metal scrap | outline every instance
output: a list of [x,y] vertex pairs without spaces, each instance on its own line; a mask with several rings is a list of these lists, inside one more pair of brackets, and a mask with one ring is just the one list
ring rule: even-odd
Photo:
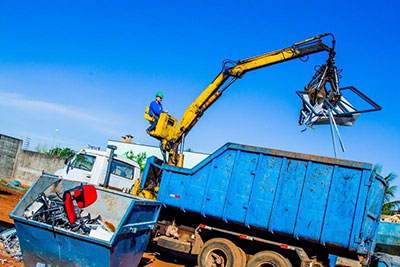
[[400,214],[396,214],[391,216],[389,215],[382,215],[381,218],[382,221],[396,223],[400,223]]
[[11,228],[4,231],[0,233],[0,240],[2,244],[3,248],[4,251],[12,257],[16,259],[20,259],[22,258],[22,254],[20,248],[18,239],[17,234],[15,228]]
[[23,215],[27,220],[32,220],[50,225],[54,228],[59,228],[80,234],[87,235],[104,240],[108,241],[112,238],[113,232],[104,223],[100,215],[93,219],[89,212],[84,216],[82,216],[84,209],[81,209],[75,206],[75,213],[79,215],[78,219],[75,223],[71,224],[68,219],[64,206],[64,202],[58,191],[52,191],[47,195],[42,192],[31,205],[27,207]]

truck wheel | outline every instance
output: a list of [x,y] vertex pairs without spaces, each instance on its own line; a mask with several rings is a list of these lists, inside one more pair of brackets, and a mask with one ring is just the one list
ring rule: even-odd
[[239,251],[235,244],[230,241],[226,239],[220,238],[215,238],[209,240],[205,243],[198,256],[198,263],[199,267],[234,267],[241,266],[241,256]]
[[246,253],[239,247],[237,247],[238,249],[240,261],[240,265],[238,266],[242,267],[245,267],[246,265],[247,260]]
[[277,253],[273,251],[263,251],[258,253],[257,253],[253,256],[250,259],[247,264],[247,267],[271,267],[269,266],[278,267],[292,267],[292,266],[289,260],[278,253]]

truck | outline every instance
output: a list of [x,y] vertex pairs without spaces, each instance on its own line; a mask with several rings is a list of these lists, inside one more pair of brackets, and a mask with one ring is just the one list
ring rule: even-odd
[[[303,58],[315,53],[328,52],[329,58],[318,70],[302,94],[303,107],[300,113],[299,123],[310,126],[329,121],[346,126],[353,125],[360,113],[380,110],[379,106],[356,89],[357,94],[374,108],[358,111],[342,96],[337,69],[335,65],[335,40],[332,34],[324,34],[296,43],[290,47],[239,61],[225,60],[221,71],[212,82],[185,111],[180,121],[166,113],[161,113],[158,119],[151,117],[147,107],[144,117],[151,123],[158,122],[149,135],[159,140],[164,159],[152,157],[148,159],[142,176],[132,190],[132,194],[157,200],[164,204],[159,217],[153,241],[158,248],[196,257],[199,267],[223,266],[228,267],[278,266],[282,267],[299,266],[303,267],[320,266],[332,266],[338,257],[348,258],[358,264],[367,265],[373,252],[385,187],[382,177],[372,171],[372,164],[236,144],[228,143],[191,169],[182,168],[183,160],[184,141],[188,134],[209,107],[219,99],[226,89],[247,72],[298,58]],[[108,167],[103,181],[97,184],[108,186],[108,175],[113,168]],[[65,168],[65,174],[80,164],[73,161]],[[332,45],[325,44],[321,39],[332,36]],[[116,188],[121,189],[122,183]]]
[[168,165],[156,157],[148,158],[143,174],[141,187],[151,191],[155,185],[159,185],[157,200],[165,204],[158,219],[158,227],[152,242],[159,248],[194,255],[199,266],[229,266],[233,267],[274,266],[334,266],[337,257],[349,259],[355,263],[367,266],[375,248],[376,238],[386,184],[380,175],[374,172],[371,164],[265,148],[228,143],[191,169]]
[[56,171],[55,175],[59,176],[60,178],[88,183],[96,185],[100,185],[125,192],[131,192],[134,185],[141,175],[138,163],[132,160],[117,155],[113,153],[115,149],[110,149],[111,152],[89,149],[81,149],[73,158],[66,160],[66,164],[65,168]]

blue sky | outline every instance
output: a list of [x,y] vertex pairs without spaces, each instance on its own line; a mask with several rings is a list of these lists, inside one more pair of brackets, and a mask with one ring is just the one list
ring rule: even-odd
[[[394,172],[400,175],[400,119],[398,108],[400,93],[398,88],[399,34],[398,1],[337,1],[329,4],[325,1],[160,1],[71,1],[62,3],[51,1],[3,1],[0,5],[0,117],[1,133],[24,139],[31,137],[31,149],[38,143],[50,145],[59,144],[77,149],[88,144],[105,147],[108,139],[118,140],[122,135],[133,134],[135,142],[157,145],[157,141],[146,135],[147,122],[143,118],[143,111],[158,90],[165,92],[164,107],[175,117],[180,118],[186,108],[220,71],[222,60],[227,58],[236,60],[287,47],[298,41],[326,32],[335,34],[337,42],[337,67],[343,68],[341,86],[356,86],[381,105],[382,111],[361,116],[353,128],[340,128],[347,152],[338,154],[340,158],[383,164],[383,174]],[[297,60],[276,65],[249,73],[227,90],[219,101],[212,106],[191,132],[185,146],[199,152],[212,152],[227,142],[233,142],[333,157],[329,127],[325,126],[301,133],[302,127],[297,126],[298,114],[301,104],[294,91],[303,89],[314,73],[314,65],[323,63],[328,55],[321,53],[311,56],[307,63]],[[400,177],[395,183],[400,186]],[[400,187],[396,196],[400,198]]]

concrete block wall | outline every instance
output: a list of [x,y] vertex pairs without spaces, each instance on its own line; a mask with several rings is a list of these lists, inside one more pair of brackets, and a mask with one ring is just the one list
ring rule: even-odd
[[44,172],[54,174],[56,170],[61,169],[65,167],[64,158],[49,155],[42,153],[25,150],[20,150],[19,154],[18,152],[17,162],[13,176],[13,178],[21,182],[21,183],[29,185],[38,177]]
[[12,137],[6,135],[0,134],[0,178],[7,179],[9,179],[13,177],[14,171],[16,164],[17,155],[20,150],[21,152],[22,140]]

